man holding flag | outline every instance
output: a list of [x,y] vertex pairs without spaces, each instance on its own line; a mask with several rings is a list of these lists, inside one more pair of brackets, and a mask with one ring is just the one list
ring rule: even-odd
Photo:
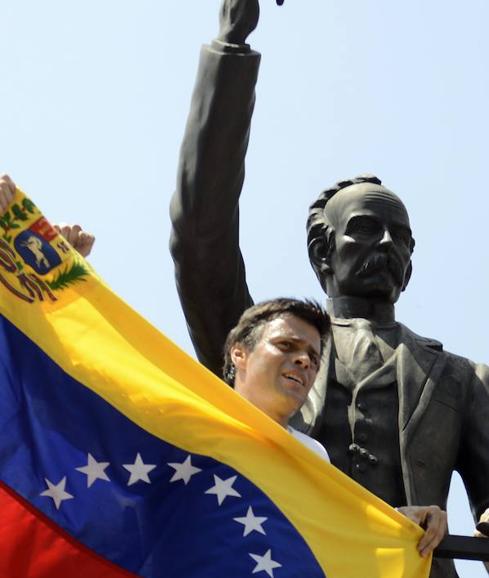
[[[326,463],[276,423],[202,368],[121,302],[51,227],[31,200],[18,191],[3,214],[0,244],[0,426],[2,430],[0,457],[0,504],[3,524],[0,530],[0,575],[8,578],[158,576],[181,578],[255,574],[280,578],[295,576],[353,578],[368,576],[385,578],[426,576],[430,563],[416,552],[421,530]],[[265,323],[253,346],[234,343],[231,349],[238,387],[245,391],[256,382],[267,388],[271,382],[256,379],[273,368],[284,397],[300,405],[302,386],[309,386],[316,371],[314,361],[320,347],[320,333],[312,326],[301,326],[301,319],[285,314]],[[48,262],[40,269],[21,243],[32,236]],[[281,336],[278,356],[272,364],[268,347],[277,327]]]
[[[289,421],[300,409],[305,402],[319,370],[319,362],[325,339],[330,329],[330,321],[318,303],[280,298],[252,306],[243,313],[237,325],[229,334],[224,349],[224,380],[241,395],[286,429],[306,446],[329,462],[329,457],[324,447],[316,440],[289,425]],[[426,530],[418,545],[421,556],[427,556],[436,548],[447,532],[447,514],[437,506],[404,506],[397,509]]]

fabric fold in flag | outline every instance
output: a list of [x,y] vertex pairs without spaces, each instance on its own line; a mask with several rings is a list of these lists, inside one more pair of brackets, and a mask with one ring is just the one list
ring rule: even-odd
[[150,578],[202,578],[220,576],[320,577],[337,578],[415,578],[428,576],[430,561],[420,557],[415,548],[422,530],[313,453],[168,340],[114,294],[79,255],[55,231],[33,203],[19,191],[0,223],[0,504],[8,515],[0,525],[0,575],[12,578],[140,576]]

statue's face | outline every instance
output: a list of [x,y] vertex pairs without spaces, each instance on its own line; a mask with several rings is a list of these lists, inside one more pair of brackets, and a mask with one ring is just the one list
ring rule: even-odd
[[398,197],[383,187],[367,183],[346,188],[338,192],[326,205],[326,216],[335,230],[335,246],[330,258],[330,270],[326,282],[327,292],[330,297],[347,296],[374,298],[394,303],[407,284],[411,271],[411,249],[412,237],[407,211]]

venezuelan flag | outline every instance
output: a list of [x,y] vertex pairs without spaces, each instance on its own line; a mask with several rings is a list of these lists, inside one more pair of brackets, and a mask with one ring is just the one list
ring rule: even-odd
[[113,294],[85,261],[60,238],[32,202],[19,191],[0,221],[0,570],[1,578],[111,578],[127,576],[178,578],[236,577],[309,578],[421,578],[428,575],[430,561],[421,559],[415,548],[422,530],[318,457],[173,344]]

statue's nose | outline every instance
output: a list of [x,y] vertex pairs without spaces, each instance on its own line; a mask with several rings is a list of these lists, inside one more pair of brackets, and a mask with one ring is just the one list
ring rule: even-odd
[[385,228],[381,239],[379,243],[380,245],[384,245],[393,244],[393,240],[390,232],[388,228]]

